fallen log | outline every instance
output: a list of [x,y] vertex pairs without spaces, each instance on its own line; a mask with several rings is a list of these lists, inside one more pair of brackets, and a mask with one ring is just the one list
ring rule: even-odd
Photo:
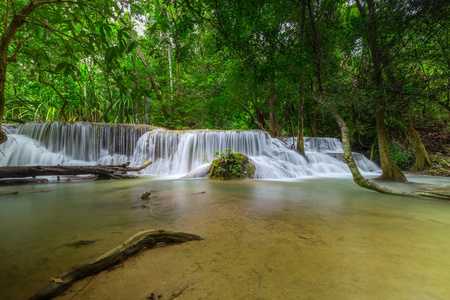
[[77,280],[96,274],[117,264],[134,255],[144,249],[152,248],[158,245],[165,245],[179,243],[196,240],[203,240],[200,236],[194,234],[179,232],[175,232],[163,230],[150,230],[139,232],[121,245],[111,250],[93,261],[89,263],[77,266],[71,269],[59,277],[50,279],[52,280],[46,286],[31,297],[30,300],[52,299],[66,290]]
[[116,179],[121,178],[135,178],[136,176],[127,174],[127,172],[136,172],[145,168],[151,164],[150,160],[138,167],[128,167],[130,163],[128,162],[121,165],[107,165],[85,166],[59,166],[61,165],[53,166],[12,166],[0,167],[0,178],[16,178],[25,177],[48,176],[71,175],[87,175],[85,174],[97,175],[103,179],[108,179],[112,178]]

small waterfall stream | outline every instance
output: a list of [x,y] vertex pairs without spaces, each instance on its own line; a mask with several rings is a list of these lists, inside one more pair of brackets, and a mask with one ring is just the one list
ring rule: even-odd
[[[131,161],[131,165],[137,166],[150,159],[154,163],[141,172],[145,174],[183,176],[193,178],[205,177],[209,164],[214,158],[214,151],[223,152],[228,148],[249,156],[256,168],[256,179],[281,179],[305,177],[305,176],[336,177],[343,174],[351,174],[342,157],[342,144],[338,139],[326,138],[305,138],[306,159],[293,150],[289,149],[289,140],[283,141],[271,138],[268,133],[260,131],[219,131],[211,130],[177,131],[160,130],[152,126],[138,125],[121,125],[86,123],[61,123],[57,122],[41,123],[32,122],[11,128],[9,141],[0,147],[4,155],[0,155],[0,166],[35,165],[78,165],[115,164]],[[355,161],[363,173],[380,171],[379,167],[361,154],[356,154]]]

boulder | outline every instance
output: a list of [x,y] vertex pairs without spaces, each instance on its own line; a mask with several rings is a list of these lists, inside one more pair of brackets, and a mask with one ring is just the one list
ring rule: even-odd
[[247,156],[241,153],[227,153],[214,160],[211,164],[208,171],[208,178],[211,179],[225,180],[236,179],[249,179],[254,178],[255,172],[255,167]]

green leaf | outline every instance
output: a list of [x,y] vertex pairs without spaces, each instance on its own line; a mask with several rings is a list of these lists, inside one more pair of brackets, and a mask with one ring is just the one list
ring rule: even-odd
[[102,42],[106,44],[107,43],[106,39],[105,32],[103,25],[102,26],[101,25],[99,29],[100,33],[100,38]]
[[112,34],[111,33],[112,30],[110,26],[106,24],[104,25],[103,26],[104,30],[106,33],[106,35],[109,36],[107,37],[111,39]]
[[154,23],[148,30],[148,34],[151,35],[153,35],[155,32],[157,28],[157,23]]
[[136,47],[137,43],[138,42],[134,41],[128,46],[126,53],[129,53]]

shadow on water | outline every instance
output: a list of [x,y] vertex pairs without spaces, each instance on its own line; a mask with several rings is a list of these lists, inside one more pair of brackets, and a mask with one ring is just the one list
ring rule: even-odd
[[[67,184],[52,184],[20,187],[19,194],[12,194],[18,187],[0,188],[0,286],[3,299],[25,299],[42,286],[52,277],[58,276],[72,266],[91,260],[116,246],[138,231],[149,229],[163,229],[191,232],[205,237],[206,241],[187,247],[195,247],[195,253],[186,249],[190,263],[198,265],[189,277],[199,285],[191,291],[192,300],[207,296],[201,293],[200,282],[209,283],[210,287],[226,298],[248,299],[252,297],[297,299],[340,298],[353,299],[364,298],[405,299],[444,299],[450,297],[450,234],[450,203],[384,195],[359,188],[349,179],[315,179],[288,182],[252,181],[162,180],[147,179],[97,182],[74,182]],[[169,269],[172,262],[180,268],[189,262],[178,261],[180,255],[175,252],[173,261],[163,261]],[[417,176],[415,183],[421,186],[431,183]],[[141,194],[153,190],[149,200],[141,200]],[[448,185],[448,180],[437,179],[437,185]]]

